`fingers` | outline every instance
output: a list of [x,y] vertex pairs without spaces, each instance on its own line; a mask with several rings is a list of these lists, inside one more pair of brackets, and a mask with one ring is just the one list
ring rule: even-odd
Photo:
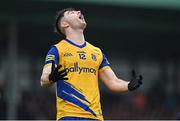
[[62,66],[63,65],[58,65],[56,69],[57,70],[59,70]]
[[59,74],[58,79],[59,80],[68,80],[68,78],[64,76],[67,76],[67,73],[63,73],[65,74]]
[[59,71],[58,70],[63,66],[61,65],[57,65],[56,69],[55,67],[55,63],[52,59],[51,63],[52,62],[51,72],[55,70]]
[[62,78],[62,80],[68,80],[67,76],[66,78]]
[[136,78],[136,73],[134,69],[132,71],[132,78]]
[[130,91],[134,90],[140,87],[142,83],[143,78],[142,75],[138,75],[137,77],[135,70],[132,70],[132,78],[128,85],[129,92]]
[[142,75],[139,75],[139,80],[143,80],[143,79]]
[[61,74],[61,77],[63,77],[67,76],[67,73],[63,73],[65,74]]
[[67,76],[67,69],[63,69],[65,70],[58,71],[59,79],[60,80],[67,80],[69,79],[64,76]]
[[57,82],[59,80],[67,80],[69,79],[64,76],[67,76],[67,69],[60,70],[60,67],[61,69],[62,65],[57,65],[57,67],[55,67],[55,62],[53,61],[51,61],[52,65],[51,70],[51,74],[49,76],[49,80],[54,81],[52,82]]
[[142,80],[139,80],[139,83],[140,85],[143,84]]
[[143,80],[143,79],[142,75],[137,76],[135,70],[132,70],[132,78],[134,79]]
[[139,77],[138,81],[140,85],[144,83],[142,81],[143,79],[142,75],[139,75]]
[[53,60],[52,59],[51,63],[52,61],[51,72],[53,72],[55,68],[55,64]]
[[65,69],[58,72],[62,74],[64,73],[67,73],[67,69]]

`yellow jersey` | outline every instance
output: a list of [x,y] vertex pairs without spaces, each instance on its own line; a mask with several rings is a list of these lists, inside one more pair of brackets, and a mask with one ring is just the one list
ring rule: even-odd
[[68,80],[60,80],[57,82],[56,97],[57,116],[57,120],[68,116],[87,118],[94,119],[103,120],[103,118],[100,101],[100,96],[98,82],[98,74],[99,72],[109,68],[109,64],[105,56],[101,51],[100,49],[94,46],[87,42],[81,45],[78,45],[67,39],[63,39],[65,40],[61,40],[57,45],[52,46],[47,55],[46,58],[45,64],[49,64],[53,59],[57,65],[61,64],[63,68],[63,69],[67,69],[68,73],[67,78],[68,76]]

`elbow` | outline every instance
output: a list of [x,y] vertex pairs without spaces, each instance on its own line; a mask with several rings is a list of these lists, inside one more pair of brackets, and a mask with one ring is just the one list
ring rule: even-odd
[[42,88],[47,88],[51,87],[52,84],[50,83],[45,83],[42,81],[41,80],[40,84]]
[[41,87],[45,87],[44,79],[41,77],[40,82]]
[[112,84],[110,84],[109,86],[108,84],[108,89],[113,92],[114,92],[118,91],[116,90],[116,86]]
[[43,87],[44,89],[45,85],[41,79],[40,83],[41,87]]
[[109,83],[105,83],[105,84],[109,91],[116,92],[116,84],[115,86],[114,81],[110,80],[107,80],[109,81],[105,81]]
[[112,87],[109,87],[109,90],[112,92],[120,92],[118,90]]
[[40,82],[41,87],[43,88],[47,88],[51,86],[51,84],[48,80],[47,82],[43,77],[41,77]]

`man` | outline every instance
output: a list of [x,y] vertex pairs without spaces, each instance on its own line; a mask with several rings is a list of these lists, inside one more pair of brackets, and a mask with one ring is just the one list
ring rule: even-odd
[[56,99],[57,113],[57,120],[88,120],[92,119],[99,120],[103,120],[100,102],[100,97],[98,83],[98,79],[102,80],[109,89],[116,92],[122,92],[131,91],[137,89],[142,83],[142,76],[136,76],[134,71],[131,81],[129,82],[119,79],[116,76],[110,67],[108,62],[105,56],[100,49],[96,47],[85,41],[83,32],[86,27],[86,22],[82,13],[79,11],[72,8],[67,8],[62,10],[57,13],[56,23],[56,27],[57,31],[63,33],[66,38],[62,40],[57,44],[51,47],[47,55],[41,78],[41,85],[44,87],[48,87],[57,82],[57,95]]

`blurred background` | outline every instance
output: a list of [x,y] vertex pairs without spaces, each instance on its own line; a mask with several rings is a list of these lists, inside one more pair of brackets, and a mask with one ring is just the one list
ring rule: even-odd
[[85,16],[88,25],[85,31],[85,37],[87,41],[101,48],[106,55],[113,69],[118,77],[124,79],[129,80],[131,75],[131,70],[134,69],[144,77],[143,86],[139,89],[133,92],[123,93],[112,93],[100,82],[102,108],[105,119],[176,119],[180,113],[180,37],[180,0],[15,0],[17,1],[3,0],[0,5],[0,119],[55,119],[56,112],[55,103],[55,87],[48,89],[44,89],[40,87],[40,78],[46,54],[52,44],[55,44],[64,37],[53,32],[53,27],[56,11],[68,7],[74,7],[80,9]]

